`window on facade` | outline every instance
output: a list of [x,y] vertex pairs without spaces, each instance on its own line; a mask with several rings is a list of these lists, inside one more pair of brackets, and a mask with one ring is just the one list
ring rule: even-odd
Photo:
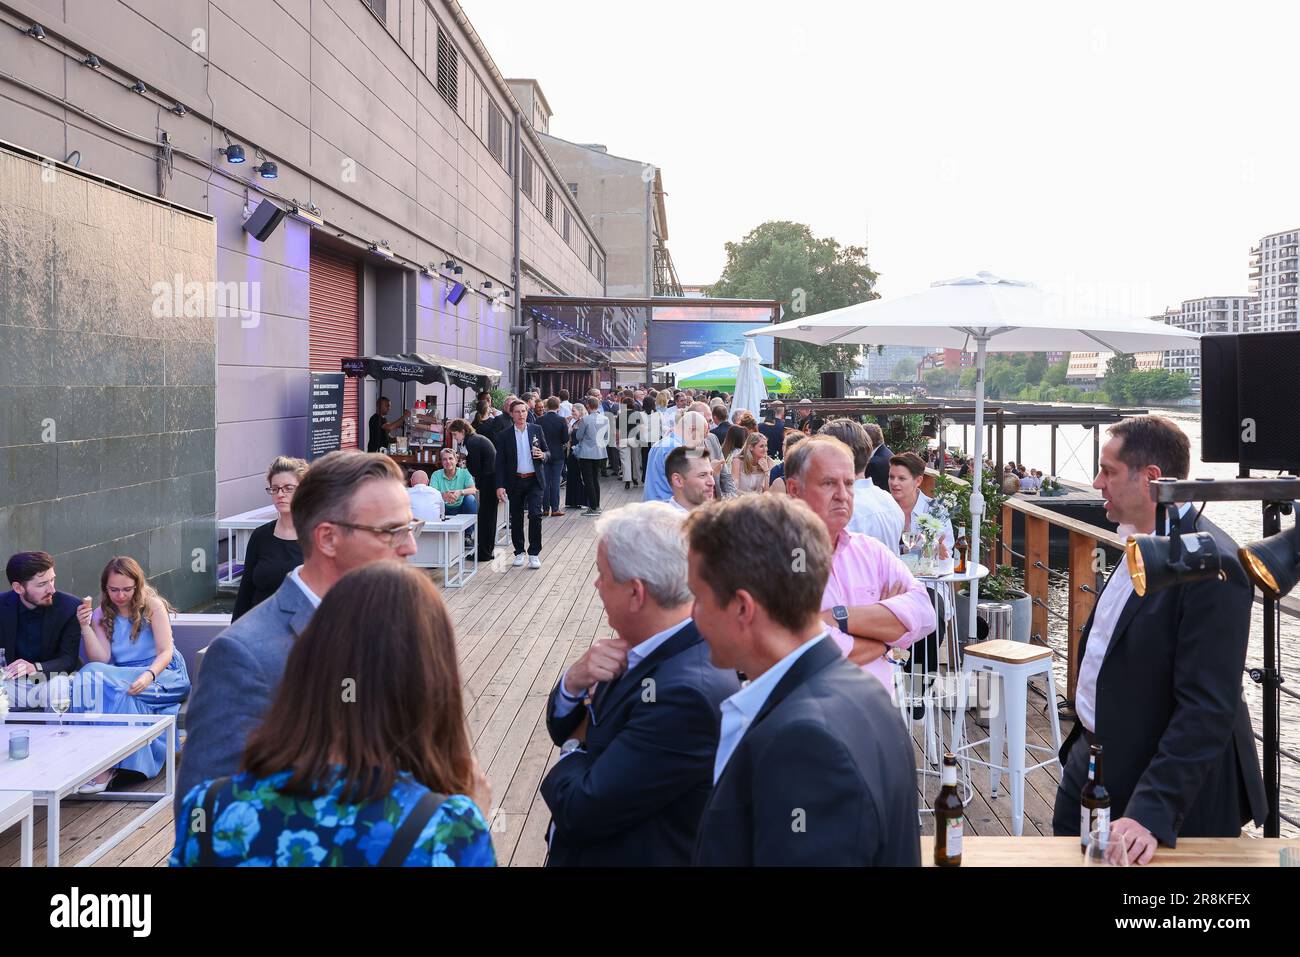
[[520,173],[521,187],[522,192],[531,200],[535,202],[533,181],[534,175],[534,160],[527,149],[523,149],[521,155]]
[[587,254],[586,258],[588,271],[595,272],[593,260],[593,249],[592,244],[588,241],[586,250]]
[[570,194],[576,199],[578,195],[578,183],[574,182],[567,183]]
[[569,210],[566,207],[563,212],[563,227],[562,232],[563,238],[566,243],[570,242],[571,228],[571,215]]
[[490,153],[498,162],[504,166],[503,117],[495,102],[489,101],[488,106],[488,148]]
[[366,3],[376,15],[382,20],[386,21],[386,6],[387,0],[365,0]]
[[548,222],[554,223],[554,193],[549,181],[545,186],[544,216]]
[[455,46],[443,30],[439,27],[437,39],[437,89],[446,102],[454,109],[458,109],[457,99],[459,56]]

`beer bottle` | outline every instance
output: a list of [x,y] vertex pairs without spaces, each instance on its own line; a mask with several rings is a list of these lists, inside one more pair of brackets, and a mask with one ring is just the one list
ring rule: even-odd
[[957,785],[957,759],[951,752],[944,754],[941,776],[941,788],[934,804],[935,836],[934,863],[938,867],[956,867],[961,865],[964,806]]
[[969,549],[969,544],[966,538],[966,531],[965,527],[960,527],[955,545],[955,556],[954,573],[963,574],[967,571],[966,566]]
[[1088,778],[1081,792],[1081,848],[1086,852],[1090,833],[1095,828],[1099,828],[1107,840],[1110,826],[1110,796],[1103,783],[1102,746],[1094,744],[1090,746]]

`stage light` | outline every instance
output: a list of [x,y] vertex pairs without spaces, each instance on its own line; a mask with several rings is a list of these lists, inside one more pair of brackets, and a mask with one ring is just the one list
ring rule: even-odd
[[87,57],[83,62],[84,65],[92,69],[99,69],[102,65],[102,61],[95,54],[91,53]]
[[41,25],[37,24],[34,24],[26,30],[25,34],[34,39],[42,41],[46,39],[46,34]]
[[1300,575],[1300,524],[1286,531],[1248,545],[1239,549],[1239,556],[1248,575],[1260,588],[1279,598],[1288,594],[1295,586]]
[[182,117],[188,113],[188,108],[181,103],[177,102],[171,109],[170,112]]
[[268,179],[274,179],[278,178],[278,165],[270,161],[264,160],[255,170],[261,178]]
[[218,153],[225,156],[227,162],[233,164],[242,164],[246,162],[246,158],[244,148],[238,144],[232,144],[226,147],[219,148]]
[[131,88],[132,92],[143,95],[147,93],[148,89],[142,80],[137,80]]
[[1222,557],[1217,543],[1211,534],[1202,532],[1170,536],[1146,535],[1130,536],[1125,546],[1126,559],[1135,592],[1140,596],[1174,585],[1216,578],[1227,580],[1222,568]]
[[493,284],[491,280],[486,280],[481,284],[483,288],[489,290],[493,288]]

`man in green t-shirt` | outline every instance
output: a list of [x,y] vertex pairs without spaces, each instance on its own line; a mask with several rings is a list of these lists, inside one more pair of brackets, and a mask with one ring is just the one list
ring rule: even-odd
[[442,495],[447,515],[477,514],[478,508],[477,497],[478,491],[468,470],[457,465],[458,457],[454,449],[444,448],[439,456],[443,467],[433,474],[430,479],[430,486]]

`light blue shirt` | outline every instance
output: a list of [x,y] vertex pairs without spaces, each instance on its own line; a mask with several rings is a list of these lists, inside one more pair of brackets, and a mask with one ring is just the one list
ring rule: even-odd
[[534,460],[532,456],[527,424],[522,431],[512,425],[514,433],[517,455],[517,464],[516,471],[521,474],[529,474],[535,472]]
[[[654,651],[672,636],[692,622],[692,618],[688,617],[682,621],[650,637],[628,650],[626,670],[624,674],[632,670]],[[556,696],[555,715],[559,719],[570,713],[580,702],[569,698],[563,684],[564,679],[567,675],[567,668],[561,678],[560,693]]]
[[722,702],[720,740],[715,759],[714,780],[715,785],[732,754],[754,719],[762,709],[773,690],[798,659],[829,634],[823,631],[792,651],[757,678],[752,680],[743,688]]
[[646,465],[644,501],[657,501],[668,502],[672,497],[672,489],[665,472],[665,464],[668,454],[675,448],[683,444],[682,439],[673,431],[668,433],[650,449]]

